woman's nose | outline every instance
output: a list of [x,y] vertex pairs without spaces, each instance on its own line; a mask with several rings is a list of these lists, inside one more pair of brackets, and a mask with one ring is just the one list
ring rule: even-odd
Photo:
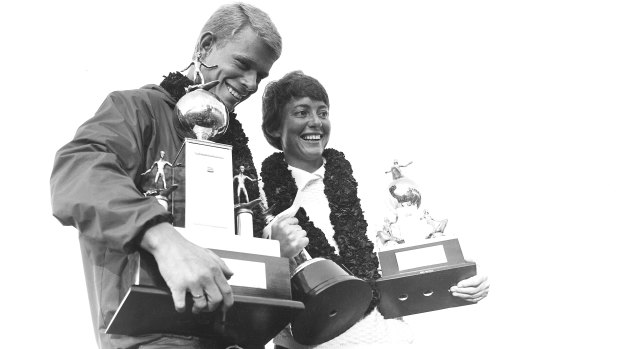
[[309,124],[311,126],[318,127],[322,126],[322,121],[321,119],[315,111],[314,110],[311,114]]

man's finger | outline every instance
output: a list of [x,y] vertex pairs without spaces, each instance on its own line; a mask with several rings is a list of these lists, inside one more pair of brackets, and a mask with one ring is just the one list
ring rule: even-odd
[[171,289],[173,299],[175,308],[177,312],[181,313],[185,311],[185,305],[186,291],[184,290],[181,291],[177,290]]
[[[211,312],[217,309],[222,301],[224,297],[222,294],[222,290],[226,291],[226,285],[229,289],[229,286],[222,273],[218,273],[214,279],[210,279],[206,280],[206,284],[204,288],[208,298],[208,302],[206,310]],[[231,289],[229,292],[231,293]]]
[[198,288],[191,290],[190,294],[192,298],[193,302],[192,311],[195,315],[196,314],[202,311],[207,305],[207,297],[202,289]]
[[234,273],[227,265],[222,259],[218,258],[219,264],[224,277],[227,279],[230,279],[233,275]]
[[215,283],[219,289],[219,291],[222,297],[221,301],[222,303],[222,309],[224,312],[232,306],[234,302],[233,292],[231,287],[228,283],[227,280],[223,280],[220,276],[216,275],[215,278]]

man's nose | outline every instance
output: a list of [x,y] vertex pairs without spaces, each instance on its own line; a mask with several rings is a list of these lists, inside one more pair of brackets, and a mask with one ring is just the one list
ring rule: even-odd
[[252,70],[250,70],[245,73],[243,77],[242,82],[245,87],[250,94],[256,92],[258,85],[257,73]]

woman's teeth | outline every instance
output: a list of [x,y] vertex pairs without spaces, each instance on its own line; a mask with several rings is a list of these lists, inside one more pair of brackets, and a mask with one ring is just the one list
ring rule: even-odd
[[301,138],[304,140],[310,141],[315,140],[319,140],[321,139],[321,135],[303,135]]

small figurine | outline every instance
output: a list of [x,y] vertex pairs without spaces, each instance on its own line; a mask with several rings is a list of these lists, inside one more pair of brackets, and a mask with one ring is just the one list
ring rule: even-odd
[[431,217],[428,211],[429,210],[424,210],[423,215],[424,216],[419,219],[424,219],[428,225],[429,225],[434,229],[431,233],[426,236],[426,239],[434,238],[437,237],[444,236],[444,231],[446,227],[448,220],[446,219],[439,221],[436,220]]
[[204,85],[206,84],[203,73],[202,74],[201,68],[204,67],[207,69],[212,69],[218,66],[207,66],[200,60],[201,56],[201,52],[196,52],[192,61],[186,68],[181,71],[181,73],[187,71],[193,64],[194,68],[194,73],[193,80],[195,85],[190,86],[187,91],[188,92],[195,89],[200,88],[200,85]]
[[399,165],[398,161],[395,160],[390,170],[384,173],[391,173],[393,178],[388,187],[391,198],[395,206],[398,207],[415,206],[419,208],[421,201],[421,196],[416,184],[408,178],[402,175],[400,169],[413,163],[411,161],[405,165]]
[[202,73],[202,67],[208,69],[212,69],[218,66],[209,66],[203,63],[199,60],[202,56],[201,52],[196,52],[193,59],[186,68],[180,71],[181,73],[187,71],[193,64],[193,82],[198,85],[207,83],[204,80],[204,76]]
[[244,174],[245,168],[242,164],[239,168],[239,174],[235,176],[234,175],[233,181],[237,181],[238,184],[237,189],[237,197],[239,204],[241,201],[241,193],[242,191],[245,197],[245,202],[249,202],[249,200],[247,192],[245,185],[245,180],[249,180],[253,182],[257,181],[259,179],[254,179]]
[[[396,222],[391,222],[388,218],[384,218],[384,223],[382,229],[377,232],[377,237],[382,247],[390,243],[390,242],[394,242],[398,244],[401,244],[405,242],[405,240],[395,236],[393,232],[391,226]],[[397,222],[397,216],[396,219]]]
[[154,182],[155,188],[160,178],[161,178],[163,182],[163,188],[167,190],[167,185],[165,177],[165,166],[173,167],[173,165],[169,162],[164,159],[165,155],[165,151],[160,151],[160,156],[159,160],[155,161],[151,167],[151,168],[141,174],[143,176],[149,174],[153,169],[153,168],[157,167],[157,171]]
[[401,177],[402,177],[402,175],[400,169],[400,168],[408,166],[413,163],[411,161],[405,165],[399,165],[397,159],[394,159],[394,163],[390,170],[385,172],[386,173],[387,173],[391,172],[392,174],[393,180],[395,180]]

